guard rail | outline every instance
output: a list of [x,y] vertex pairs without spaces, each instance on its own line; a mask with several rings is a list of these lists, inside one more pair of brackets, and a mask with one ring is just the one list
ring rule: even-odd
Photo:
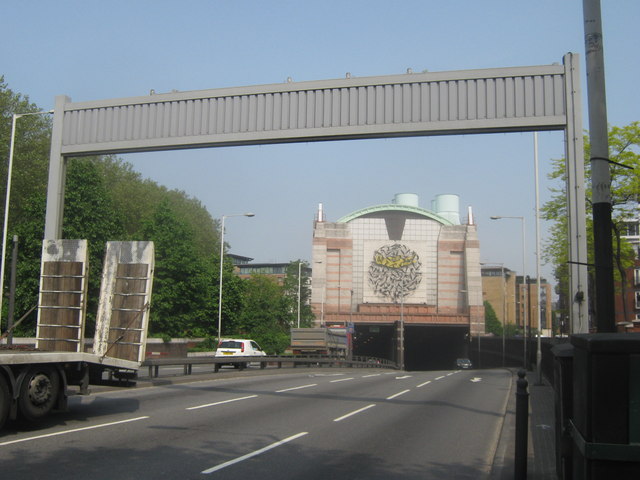
[[232,358],[207,356],[167,358],[148,358],[140,365],[149,369],[149,378],[159,377],[159,367],[183,365],[185,375],[191,375],[193,365],[213,365],[214,372],[218,372],[221,365],[227,365],[232,364],[243,370],[248,363],[259,363],[261,370],[271,365],[281,368],[285,364],[294,368],[298,366],[318,366],[364,368],[387,368],[396,369],[397,365],[389,360],[372,357],[355,356],[350,359],[326,356],[311,356],[297,355],[295,356],[271,356],[237,357]]

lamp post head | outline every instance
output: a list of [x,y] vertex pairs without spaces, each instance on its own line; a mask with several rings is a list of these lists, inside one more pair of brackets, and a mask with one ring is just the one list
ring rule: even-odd
[[503,217],[497,216],[491,216],[490,219],[494,220],[498,220],[502,218]]
[[256,215],[253,213],[245,213],[244,216],[249,217],[253,217]]

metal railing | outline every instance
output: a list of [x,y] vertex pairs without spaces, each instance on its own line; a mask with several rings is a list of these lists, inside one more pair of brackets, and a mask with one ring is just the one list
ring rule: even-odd
[[372,357],[354,356],[349,359],[345,358],[326,356],[284,355],[286,356],[224,357],[202,356],[195,357],[161,358],[147,358],[140,367],[148,367],[149,378],[159,377],[159,368],[165,366],[177,366],[182,365],[184,369],[184,375],[191,375],[193,365],[213,365],[214,372],[218,372],[221,365],[232,365],[243,370],[250,363],[259,363],[261,370],[270,366],[278,368],[285,366],[293,368],[300,366],[317,366],[359,368],[383,368],[398,369],[396,363],[383,359]]

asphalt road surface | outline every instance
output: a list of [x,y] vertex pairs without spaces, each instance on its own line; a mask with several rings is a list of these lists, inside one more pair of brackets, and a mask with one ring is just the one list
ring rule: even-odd
[[37,428],[12,423],[0,436],[0,472],[3,479],[208,479],[412,479],[488,479],[510,388],[512,374],[506,370],[417,372],[384,371],[369,369],[299,369],[292,371],[201,380],[143,388],[111,390],[70,399],[69,412],[54,415]]

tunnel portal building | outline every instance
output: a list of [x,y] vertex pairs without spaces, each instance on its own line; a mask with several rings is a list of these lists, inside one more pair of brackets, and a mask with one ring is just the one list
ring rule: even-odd
[[[484,313],[478,236],[470,209],[466,225],[460,223],[459,202],[457,195],[439,195],[433,200],[431,210],[420,208],[417,194],[397,194],[391,203],[366,208],[352,213],[334,222],[326,222],[321,204],[314,224],[311,304],[317,324],[325,326],[350,326],[359,340],[354,342],[355,353],[372,354],[365,345],[372,344],[378,356],[405,358],[405,348],[407,361],[419,351],[428,350],[433,351],[447,338],[454,339],[446,354],[436,355],[442,362],[450,362],[453,356],[467,356],[470,337],[484,334]],[[432,355],[432,365],[438,363]]]

